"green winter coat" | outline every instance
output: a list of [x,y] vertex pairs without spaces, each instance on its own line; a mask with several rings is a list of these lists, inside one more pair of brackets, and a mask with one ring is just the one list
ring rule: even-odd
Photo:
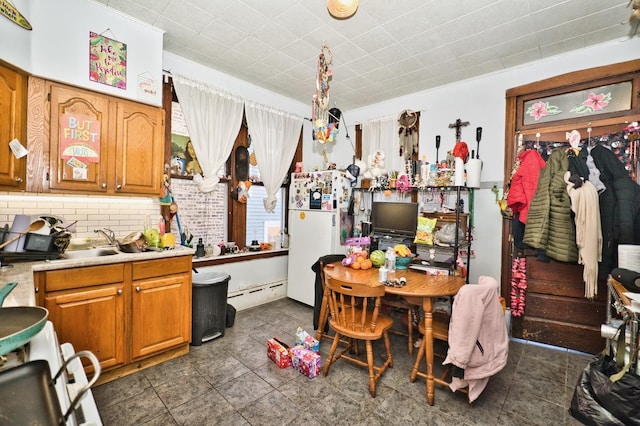
[[540,174],[537,189],[530,206],[523,242],[533,248],[544,251],[546,255],[557,261],[568,262],[578,262],[578,251],[576,243],[575,224],[572,216],[570,198],[567,192],[563,174],[569,170],[568,159],[564,149],[555,149],[548,159],[546,168]]

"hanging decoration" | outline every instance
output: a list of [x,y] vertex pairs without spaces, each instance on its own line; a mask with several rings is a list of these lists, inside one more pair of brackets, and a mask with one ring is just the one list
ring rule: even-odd
[[405,159],[403,160],[412,160],[412,153],[418,153],[419,144],[417,128],[418,130],[418,115],[415,111],[405,110],[398,116],[399,134],[399,155]]
[[517,257],[513,259],[511,273],[511,289],[510,294],[511,298],[510,305],[511,313],[513,317],[520,317],[524,315],[525,307],[525,299],[527,287],[526,266],[526,258]]
[[329,83],[332,78],[332,73],[333,55],[329,47],[323,43],[318,59],[317,65],[316,88],[316,92],[313,97],[312,106],[312,115],[311,120],[313,124],[313,138],[322,144],[328,143],[333,141],[338,131],[339,120],[341,115],[340,109],[335,108],[329,109]]
[[17,25],[27,30],[32,30],[32,27],[28,20],[25,18],[9,0],[0,0],[0,14],[2,15]]
[[89,60],[90,68],[89,77],[90,81],[96,82],[126,90],[127,50],[127,45],[114,39],[104,36],[104,32],[111,31],[108,29],[99,34],[92,32],[89,33],[90,39],[90,56]]

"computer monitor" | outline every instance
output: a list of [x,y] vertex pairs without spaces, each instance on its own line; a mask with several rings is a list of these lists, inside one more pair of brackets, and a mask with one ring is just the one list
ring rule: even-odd
[[372,229],[374,234],[379,235],[397,236],[403,238],[414,237],[416,233],[418,218],[418,212],[419,210],[418,203],[408,202],[394,202],[374,201],[372,204]]

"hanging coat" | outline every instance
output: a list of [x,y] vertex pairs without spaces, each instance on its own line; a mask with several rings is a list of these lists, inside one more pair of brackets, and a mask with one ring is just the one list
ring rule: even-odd
[[544,252],[548,256],[555,260],[565,262],[577,262],[578,256],[575,233],[575,226],[572,217],[570,199],[566,189],[566,184],[564,180],[564,173],[570,169],[567,156],[563,149],[555,149],[550,156],[546,167],[542,172],[539,179],[537,189],[529,209],[526,229],[524,235],[523,242],[529,246]]

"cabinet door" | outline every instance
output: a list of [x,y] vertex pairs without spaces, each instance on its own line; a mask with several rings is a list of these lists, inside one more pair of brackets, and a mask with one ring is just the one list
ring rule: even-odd
[[132,301],[132,359],[151,355],[155,353],[190,341],[191,328],[190,277],[186,274],[180,274],[133,282]]
[[88,91],[52,84],[50,93],[51,101],[50,105],[51,113],[50,142],[50,189],[59,189],[98,192],[106,192],[108,188],[107,176],[109,143],[109,126],[108,122],[109,98]]
[[2,144],[0,156],[0,189],[20,190],[25,188],[26,158],[16,159],[8,145],[9,141],[16,139],[24,146],[26,142],[26,78],[17,72],[0,65],[0,140]]
[[158,108],[126,101],[119,101],[116,106],[115,139],[116,151],[114,172],[115,190],[119,193],[160,195],[163,170],[164,144],[164,111]]
[[45,306],[49,311],[49,318],[53,323],[60,342],[70,342],[78,350],[89,350],[97,356],[103,369],[121,365],[125,362],[124,326],[125,298],[122,284],[84,289],[70,293],[63,294],[49,293],[45,298]]

